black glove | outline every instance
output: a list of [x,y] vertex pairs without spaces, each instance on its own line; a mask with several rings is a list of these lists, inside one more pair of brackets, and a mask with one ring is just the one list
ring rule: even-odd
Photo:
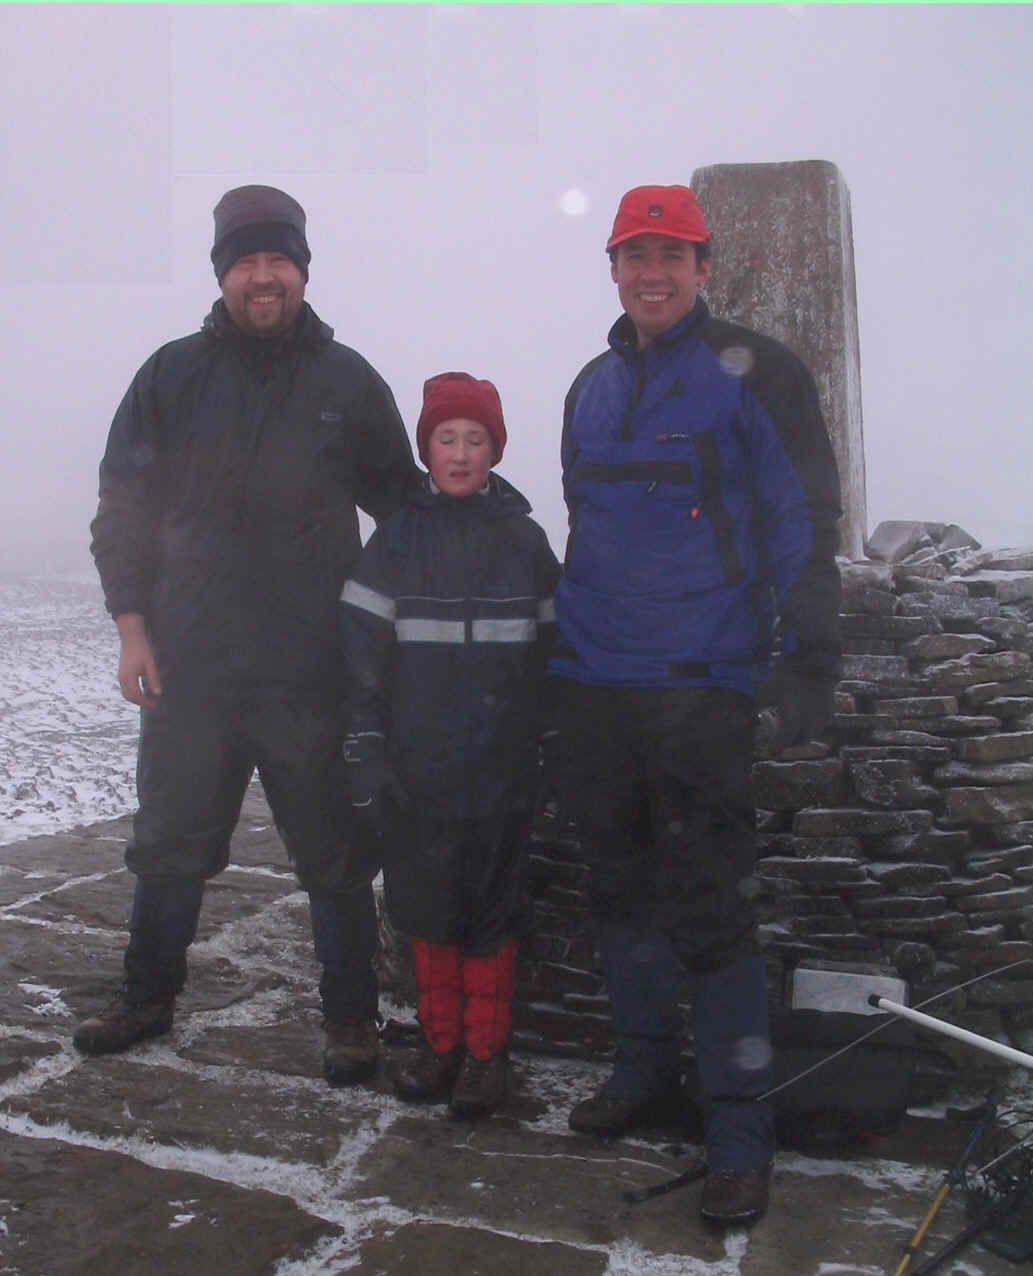
[[536,815],[548,818],[558,831],[567,825],[571,818],[568,808],[566,778],[563,766],[563,747],[559,732],[554,728],[550,727],[542,731],[539,742],[539,781],[535,804]]
[[344,756],[347,764],[352,806],[360,820],[378,831],[382,830],[387,802],[403,808],[408,805],[408,797],[387,760],[384,737],[378,733],[364,732],[347,736],[344,746]]
[[826,676],[803,672],[790,665],[783,664],[776,672],[768,689],[767,701],[774,707],[776,724],[771,743],[772,753],[777,754],[805,742],[819,739],[834,713],[835,681]]

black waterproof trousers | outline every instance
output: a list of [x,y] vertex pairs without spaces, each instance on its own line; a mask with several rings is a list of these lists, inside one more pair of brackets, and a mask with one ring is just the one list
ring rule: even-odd
[[555,784],[576,825],[590,869],[589,888],[617,1037],[617,1065],[606,1090],[615,1097],[643,1097],[672,1088],[679,1079],[681,1022],[677,1001],[688,974],[697,1058],[704,1093],[708,1166],[713,1170],[761,1169],[770,1161],[772,1120],[769,1104],[754,1101],[770,1087],[771,1061],[764,966],[756,945],[754,908],[755,815],[750,786],[755,709],[749,696],[718,688],[601,688],[558,678],[549,683],[556,707]]
[[523,936],[529,925],[528,855],[532,811],[528,803],[482,818],[463,819],[422,812],[415,801],[396,815],[384,840],[384,897],[391,923],[400,930],[434,944],[458,946],[468,956],[491,955],[507,941]]
[[322,997],[326,1017],[347,1023],[374,1017],[378,1000],[372,962],[376,939],[371,880],[379,867],[368,846],[353,838],[351,808],[342,753],[343,730],[337,699],[286,687],[238,685],[228,690],[188,689],[167,685],[157,709],[142,711],[137,775],[139,806],[126,856],[127,867],[139,877],[125,965],[129,984],[140,995],[176,994],[186,978],[186,949],[195,935],[205,880],[223,871],[246,790],[256,768],[299,883],[310,895],[317,956],[323,966]]

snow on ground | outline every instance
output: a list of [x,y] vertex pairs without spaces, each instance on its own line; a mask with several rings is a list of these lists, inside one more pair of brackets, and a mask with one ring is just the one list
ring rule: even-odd
[[118,645],[114,625],[104,609],[99,585],[94,577],[0,578],[0,845],[37,834],[63,832],[77,825],[124,815],[135,807],[135,751],[138,723],[136,710],[121,699],[116,680]]

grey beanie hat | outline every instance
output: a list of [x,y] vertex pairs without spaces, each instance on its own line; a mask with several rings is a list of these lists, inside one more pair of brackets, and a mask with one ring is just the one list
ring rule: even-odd
[[262,185],[249,185],[232,189],[225,193],[214,208],[215,234],[211,257],[216,276],[220,281],[226,272],[240,257],[256,252],[282,252],[296,264],[307,281],[311,255],[305,236],[306,216],[301,204],[279,189]]

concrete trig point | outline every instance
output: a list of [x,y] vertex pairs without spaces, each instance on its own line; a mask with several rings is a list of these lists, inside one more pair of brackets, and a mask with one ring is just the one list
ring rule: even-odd
[[844,514],[840,524],[840,553],[855,559],[863,558],[867,521],[856,295],[849,191],[835,164],[823,160],[778,163],[714,165],[697,169],[690,180],[714,239],[713,262],[706,293],[714,315],[739,322],[779,339],[802,358],[815,378],[839,469]]

